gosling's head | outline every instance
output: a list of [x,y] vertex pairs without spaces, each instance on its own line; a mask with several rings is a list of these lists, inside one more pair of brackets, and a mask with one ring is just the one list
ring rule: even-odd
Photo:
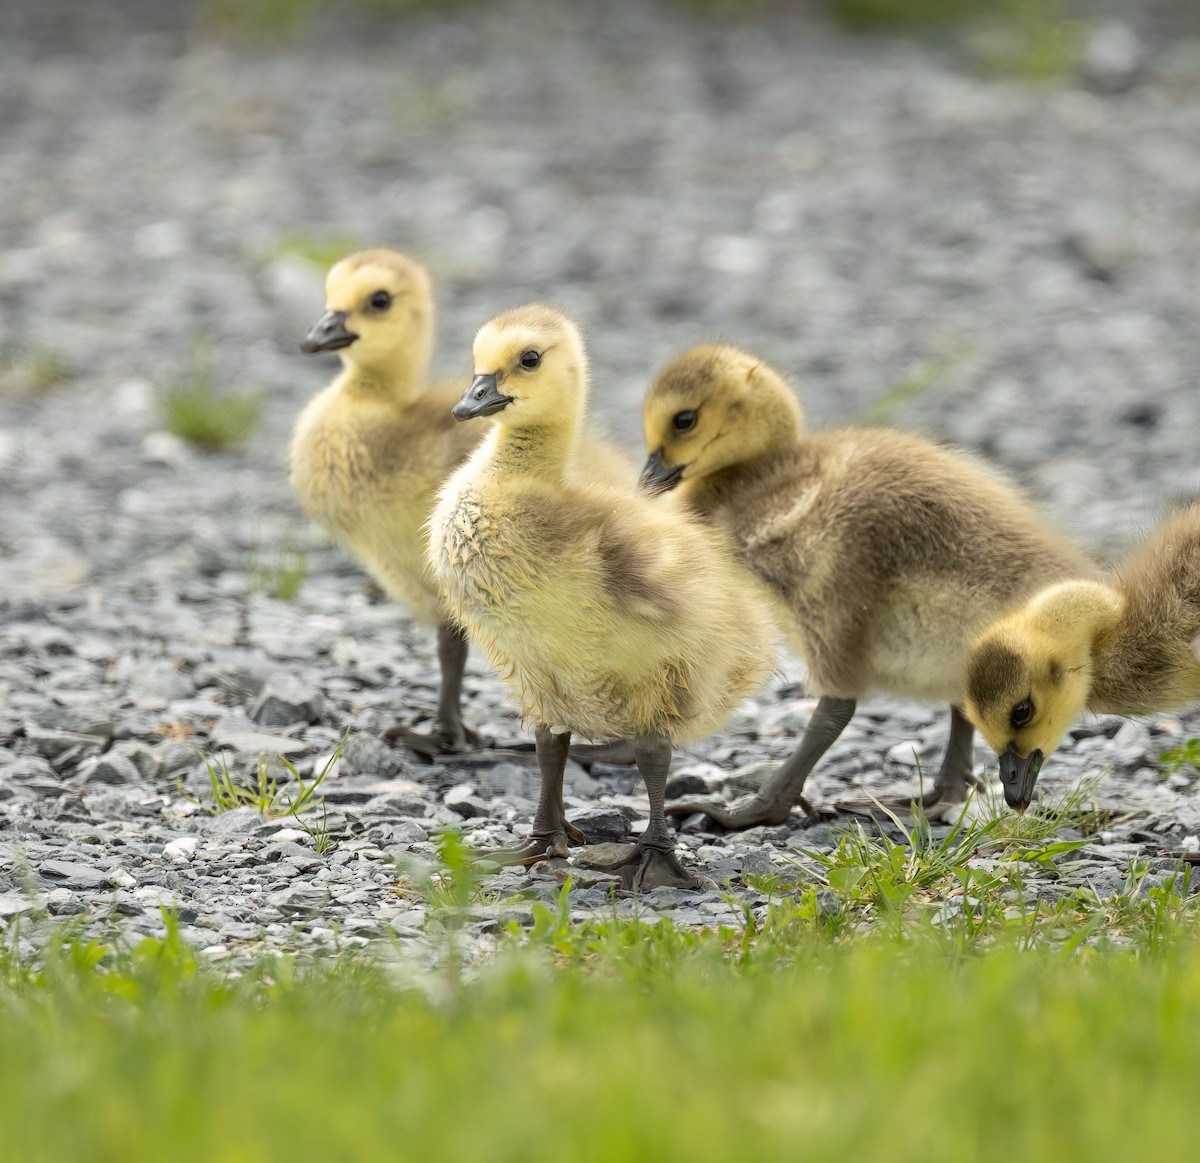
[[537,304],[503,313],[482,326],[474,339],[473,354],[475,377],[452,412],[459,421],[481,416],[494,416],[503,426],[559,425],[582,414],[587,392],[587,359],[580,333],[571,320],[554,308]]
[[326,279],[326,312],[299,344],[306,354],[335,350],[345,362],[368,368],[423,371],[429,359],[434,323],[434,307],[429,275],[419,263],[399,252],[387,249],[374,249],[347,256],[332,267]]
[[803,431],[803,414],[794,394],[779,374],[756,357],[729,346],[701,345],[684,352],[664,368],[649,389],[643,405],[643,423],[648,459],[641,478],[642,487],[651,490],[669,489],[683,481],[696,480],[737,464],[749,463],[797,439]]
[[1071,724],[1085,708],[1091,685],[1092,663],[1088,636],[1072,630],[1060,621],[1044,619],[1036,602],[994,624],[973,644],[967,658],[964,711],[999,755],[999,766],[1006,802],[1021,813],[1029,806],[1043,761],[1058,747]]

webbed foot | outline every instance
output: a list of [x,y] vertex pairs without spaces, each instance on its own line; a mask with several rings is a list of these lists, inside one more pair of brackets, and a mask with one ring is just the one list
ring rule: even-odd
[[486,861],[505,866],[530,866],[555,857],[568,858],[569,843],[587,844],[587,837],[576,827],[567,822],[563,829],[547,833],[532,835],[524,844],[493,849],[473,849],[469,853],[471,860]]
[[671,887],[702,891],[713,891],[717,886],[710,878],[688,871],[681,866],[673,850],[660,848],[639,842],[632,849],[627,857],[609,864],[597,866],[599,871],[618,873],[623,888],[635,892],[647,891],[660,887]]
[[[701,812],[720,827],[730,831],[738,831],[761,825],[777,825],[788,821],[791,812],[792,804],[786,800],[771,798],[757,794],[739,805],[728,805],[720,803],[688,801],[670,804],[665,807],[665,814],[669,817],[682,818]],[[817,816],[817,811],[806,797],[800,796],[797,803],[808,816]]]
[[894,815],[906,819],[917,805],[930,820],[939,820],[947,816],[954,817],[968,800],[971,788],[981,793],[987,785],[975,773],[964,773],[961,779],[943,786],[938,785],[918,796],[853,797],[835,801],[834,808],[838,813],[876,818],[881,815]]
[[396,724],[381,732],[380,739],[390,747],[403,747],[429,759],[448,754],[461,754],[489,746],[492,740],[461,724],[455,726],[436,723],[429,732],[422,732],[401,724]]

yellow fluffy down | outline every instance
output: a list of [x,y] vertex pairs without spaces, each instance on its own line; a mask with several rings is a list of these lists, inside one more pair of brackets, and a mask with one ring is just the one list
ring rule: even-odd
[[652,499],[601,485],[555,485],[533,477],[495,477],[485,472],[495,433],[446,486],[432,522],[432,557],[447,605],[508,684],[528,719],[593,738],[661,733],[677,743],[715,731],[739,702],[764,682],[771,667],[773,635],[769,601],[756,581],[734,561],[718,533],[698,526],[671,498]]

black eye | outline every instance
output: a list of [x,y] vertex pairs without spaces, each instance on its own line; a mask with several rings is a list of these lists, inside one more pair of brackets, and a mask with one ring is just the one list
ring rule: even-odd
[[1013,727],[1018,729],[1028,724],[1033,717],[1035,711],[1032,701],[1026,699],[1014,706],[1011,713],[1010,719]]
[[368,304],[371,310],[379,312],[386,311],[391,305],[392,301],[392,297],[390,293],[384,290],[379,290],[372,294],[368,300]]
[[541,353],[532,349],[524,352],[521,356],[519,362],[521,367],[528,369],[532,369],[537,368],[540,364],[542,357]]
[[684,411],[675,415],[672,422],[676,433],[681,433],[689,431],[695,426],[697,419],[697,413],[694,411]]

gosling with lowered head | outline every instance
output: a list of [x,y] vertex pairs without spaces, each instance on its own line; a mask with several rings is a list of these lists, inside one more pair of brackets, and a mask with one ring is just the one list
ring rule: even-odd
[[1006,801],[1022,812],[1030,804],[1043,761],[1057,748],[1070,725],[1084,709],[1102,714],[1139,715],[1176,709],[1200,701],[1200,505],[1194,505],[1164,521],[1107,581],[1077,580],[1051,585],[986,629],[971,646],[966,669],[966,713],[997,752]]
[[819,703],[795,752],[761,792],[739,806],[687,802],[670,806],[672,816],[702,811],[730,830],[784,822],[795,804],[814,812],[802,793],[807,776],[851,719],[858,700],[874,689],[952,705],[948,748],[924,804],[929,809],[964,802],[972,773],[972,726],[962,713],[964,661],[971,637],[1002,612],[1051,580],[1090,574],[1088,561],[1042,523],[1020,496],[964,456],[917,437],[887,430],[849,429],[806,435],[800,404],[784,379],[760,359],[732,347],[703,345],[681,354],[658,375],[644,402],[644,431],[649,456],[641,481],[650,490],[673,489],[690,507],[730,535],[742,558],[774,591],[781,627],[805,661]]

